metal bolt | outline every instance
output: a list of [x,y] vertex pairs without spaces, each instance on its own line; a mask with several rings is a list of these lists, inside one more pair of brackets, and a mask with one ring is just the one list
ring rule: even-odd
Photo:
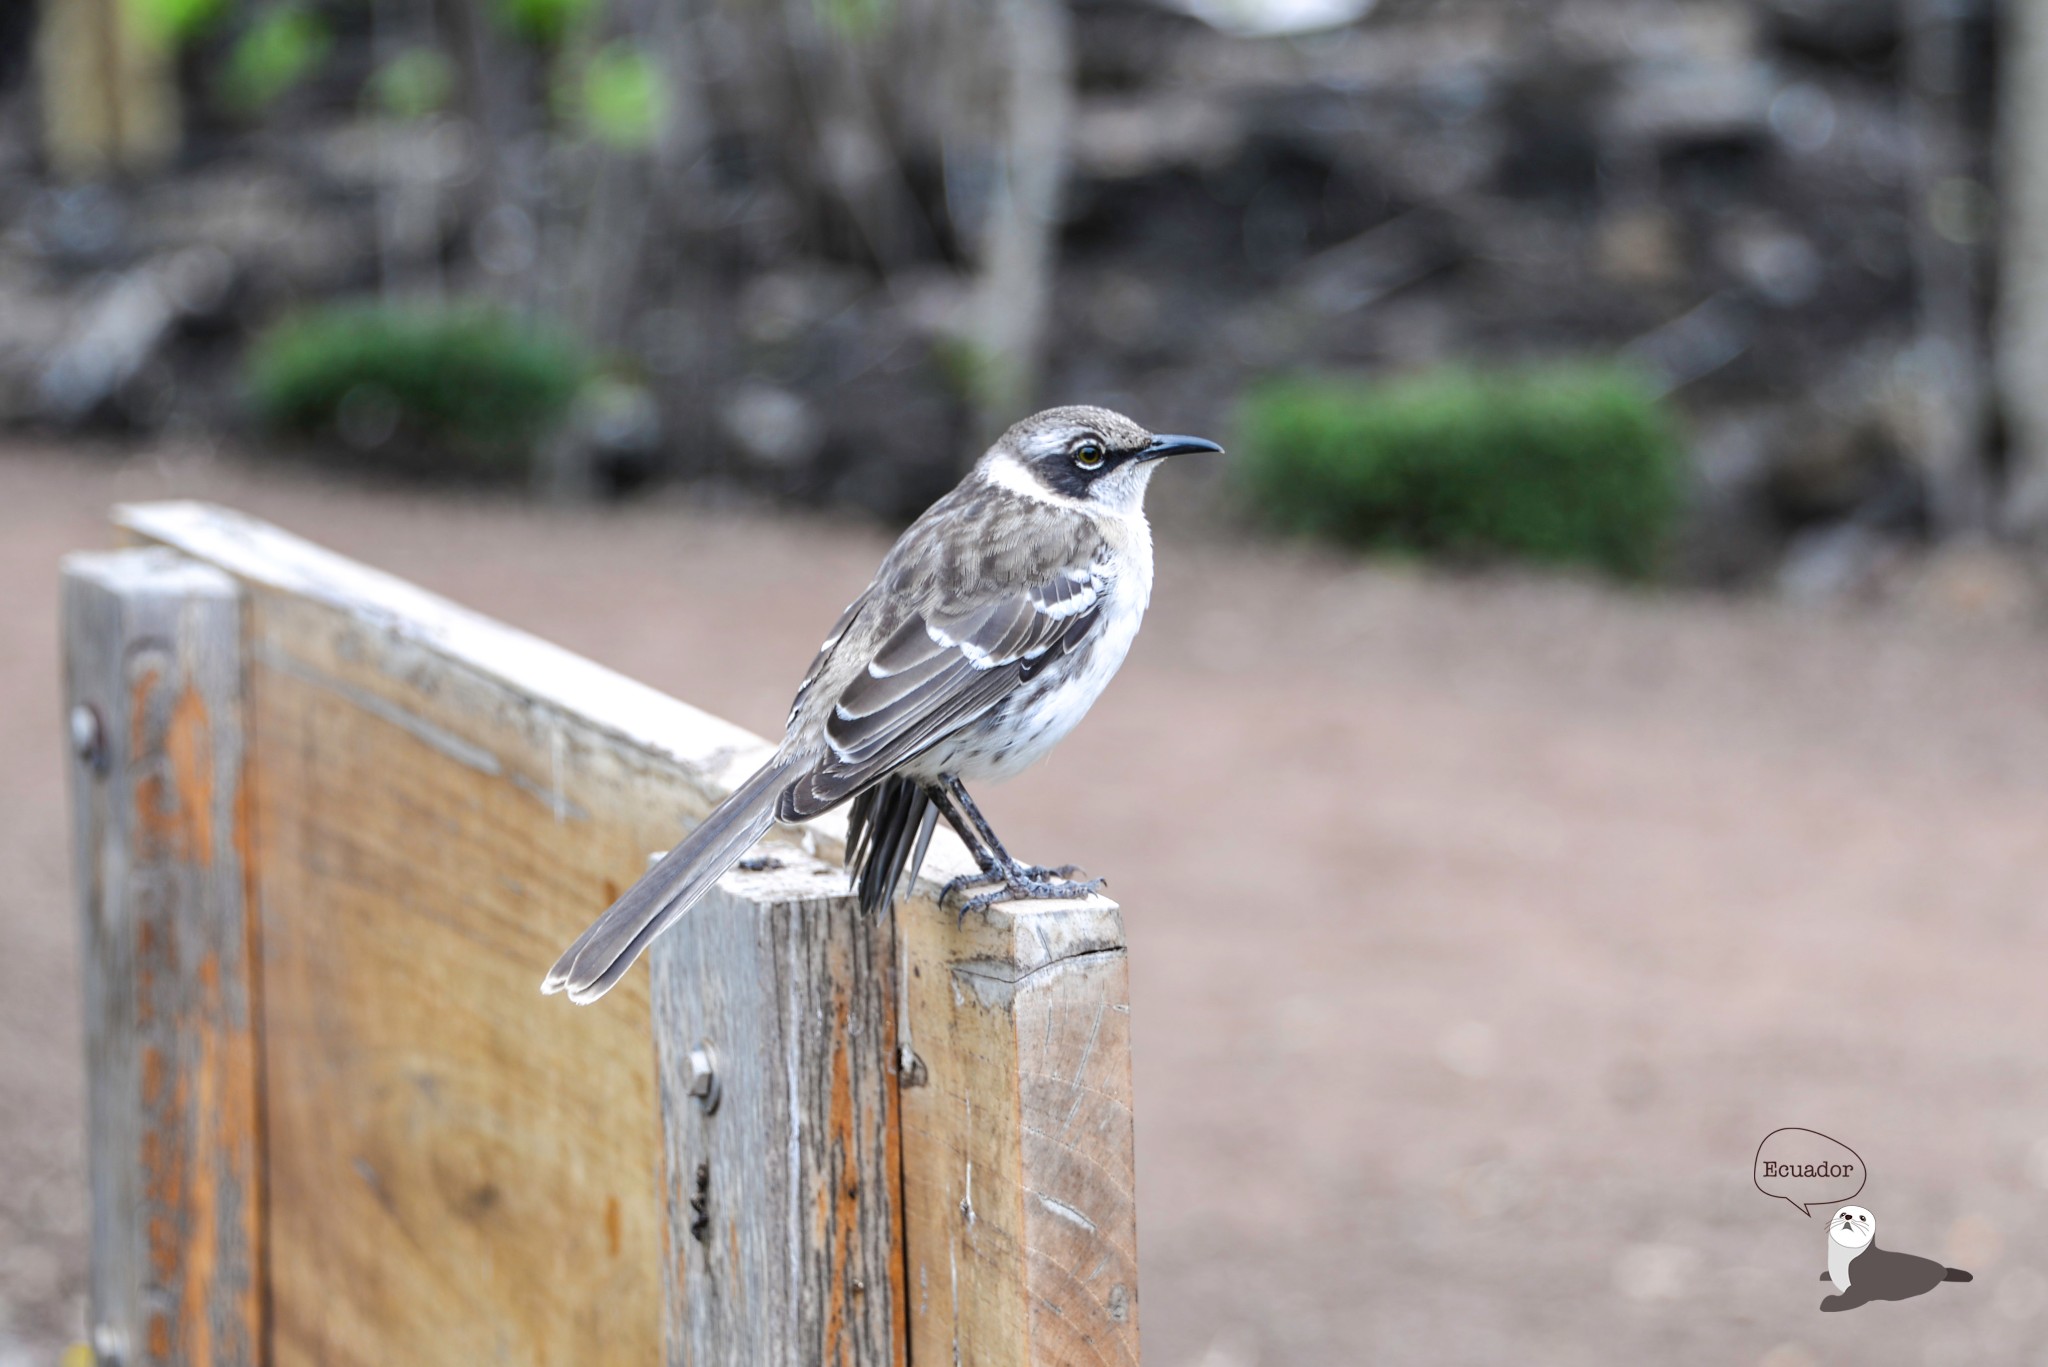
[[721,1088],[716,1069],[716,1056],[709,1042],[702,1042],[688,1055],[688,1093],[696,1099],[707,1114],[716,1111],[721,1095]]
[[70,738],[75,756],[96,773],[105,771],[106,753],[103,724],[97,711],[89,704],[81,703],[74,706],[69,717]]

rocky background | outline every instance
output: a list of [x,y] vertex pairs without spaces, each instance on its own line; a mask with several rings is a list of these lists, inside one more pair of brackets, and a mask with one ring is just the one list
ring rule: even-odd
[[[1257,377],[1296,369],[1379,373],[1445,361],[1618,354],[1644,366],[1685,417],[1696,489],[1681,570],[1691,580],[1827,591],[1854,583],[1896,547],[1942,529],[1943,423],[1994,480],[1998,432],[1980,417],[1994,231],[1991,158],[1996,26],[1989,5],[1945,4],[1933,39],[1915,35],[1915,7],[1862,0],[1524,0],[1523,4],[1397,0],[1305,17],[1334,27],[1295,36],[1246,32],[1304,21],[1285,5],[1181,11],[1141,0],[1076,0],[1067,39],[1074,89],[1035,376],[1015,398],[1112,402],[1162,426],[1228,434],[1237,397]],[[43,152],[27,10],[0,17],[0,425],[230,435],[246,428],[237,361],[251,332],[308,300],[383,292],[494,296],[568,317],[612,358],[611,376],[577,418],[595,484],[617,492],[676,476],[905,518],[950,482],[991,412],[964,317],[987,288],[990,142],[976,142],[974,100],[877,115],[880,138],[816,132],[796,169],[778,112],[838,67],[765,69],[741,18],[708,4],[650,41],[693,53],[692,83],[651,151],[624,157],[489,107],[546,107],[546,77],[529,53],[484,34],[505,85],[399,121],[362,96],[389,45],[390,5],[323,9],[333,44],[315,73],[255,117],[224,115],[206,93],[207,45],[181,59],[186,125],[172,161],[125,178],[60,178]],[[916,44],[897,37],[851,59],[867,90],[915,83]],[[463,47],[445,13],[437,42]]]

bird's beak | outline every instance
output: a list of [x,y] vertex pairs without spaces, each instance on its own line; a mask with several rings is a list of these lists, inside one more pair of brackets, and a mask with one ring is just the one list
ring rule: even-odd
[[1180,435],[1156,435],[1141,453],[1141,458],[1147,460],[1182,454],[1205,452],[1222,454],[1223,448],[1214,442],[1196,437]]

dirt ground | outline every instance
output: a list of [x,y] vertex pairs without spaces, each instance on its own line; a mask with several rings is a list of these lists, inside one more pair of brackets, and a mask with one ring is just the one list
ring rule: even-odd
[[[1015,849],[1110,874],[1132,942],[1146,1359],[1156,1367],[1275,1367],[1279,1364],[2044,1362],[2048,1320],[2048,632],[1497,578],[1455,579],[1215,542],[1165,529],[1153,617],[1120,680],[1062,753],[985,803]],[[103,509],[116,500],[195,495],[230,502],[524,627],[761,731],[773,730],[817,638],[884,548],[874,530],[694,509],[678,498],[579,514],[346,486],[186,457],[0,449],[0,1209],[0,1367],[43,1361],[79,1328],[85,1255],[80,1045],[55,666],[57,557],[105,542]],[[1864,1155],[1884,1247],[1948,1259],[1978,1276],[1912,1302],[1820,1316],[1821,1225],[1751,1187],[1751,1156],[1766,1131],[1793,1124],[1829,1132]]]

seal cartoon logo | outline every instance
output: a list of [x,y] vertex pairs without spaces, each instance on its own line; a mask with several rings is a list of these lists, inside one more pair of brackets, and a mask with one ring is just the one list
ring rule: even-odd
[[1874,1300],[1904,1300],[1922,1295],[1944,1282],[1971,1282],[1972,1274],[1925,1258],[1886,1251],[1875,1245],[1875,1218],[1867,1208],[1848,1204],[1839,1209],[1828,1223],[1828,1267],[1820,1279],[1833,1282],[1837,1293],[1824,1298],[1819,1307],[1824,1313],[1853,1309]]

